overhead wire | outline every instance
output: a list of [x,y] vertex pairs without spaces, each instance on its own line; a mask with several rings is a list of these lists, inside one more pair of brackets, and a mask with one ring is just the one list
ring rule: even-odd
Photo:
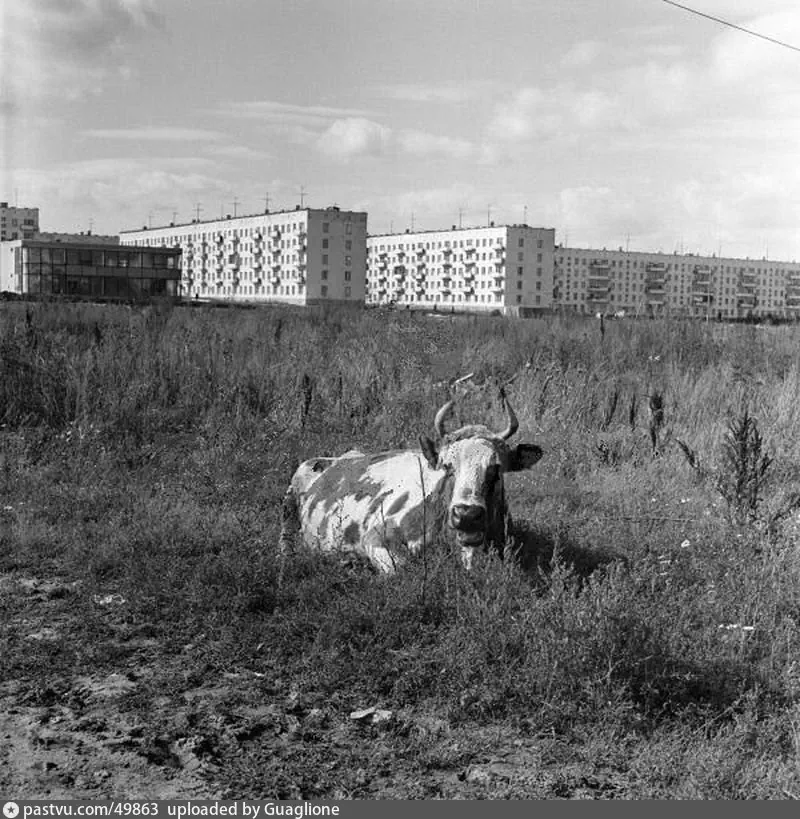
[[800,47],[793,45],[733,23],[674,1],[675,0],[663,0],[661,1],[688,12],[729,27],[752,36],[765,40],[772,43],[794,51],[800,52]]

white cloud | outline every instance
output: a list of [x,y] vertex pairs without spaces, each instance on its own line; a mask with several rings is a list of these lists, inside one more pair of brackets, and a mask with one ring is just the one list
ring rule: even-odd
[[465,160],[477,156],[479,151],[474,144],[466,140],[433,134],[415,129],[401,129],[396,131],[366,118],[337,119],[321,134],[316,142],[316,147],[325,155],[342,161],[371,157],[386,157],[443,158],[457,160]]
[[26,2],[8,2],[3,4],[3,13],[0,17],[0,49],[3,53],[3,98],[18,102],[41,98],[58,99],[76,99],[87,94],[99,92],[114,75],[124,79],[130,72],[126,59],[130,47],[145,33],[152,33],[161,27],[162,21],[155,0],[30,0]]
[[[180,157],[162,158],[149,157],[145,159],[128,158],[93,160],[68,163],[41,170],[20,169],[18,179],[30,200],[42,203],[41,222],[43,229],[75,230],[90,218],[94,219],[96,232],[113,232],[138,226],[149,212],[180,210],[188,216],[196,200],[215,201],[232,198],[229,186],[224,180],[212,175],[215,164],[211,160],[195,157]],[[108,224],[103,221],[110,212],[123,220],[122,224]]]
[[232,144],[228,145],[210,144],[204,148],[204,152],[209,155],[225,159],[242,160],[260,160],[274,158],[271,154],[267,152],[251,148],[247,146]]
[[437,156],[460,160],[467,160],[475,154],[475,147],[470,141],[444,136],[439,136],[421,131],[410,129],[399,132],[397,139],[401,151],[411,155],[425,157],[433,157]]
[[317,146],[322,153],[337,159],[346,160],[354,158],[375,157],[385,154],[389,148],[392,138],[392,133],[390,129],[368,119],[357,117],[350,117],[345,119],[337,119],[322,133],[317,142]]
[[176,127],[136,127],[124,129],[93,129],[82,131],[83,135],[98,139],[140,141],[177,141],[181,142],[216,141],[222,140],[226,136],[218,131]]
[[427,83],[400,83],[377,86],[378,95],[394,100],[408,102],[458,104],[471,101],[486,94],[493,88],[494,84],[488,81],[473,81],[467,82],[445,84]]

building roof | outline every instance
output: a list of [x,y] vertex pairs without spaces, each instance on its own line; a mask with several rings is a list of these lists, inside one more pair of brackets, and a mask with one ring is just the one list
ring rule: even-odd
[[189,228],[201,225],[212,225],[218,223],[230,223],[260,217],[313,212],[322,212],[329,211],[334,212],[362,214],[366,215],[366,211],[344,210],[335,205],[323,208],[299,207],[276,211],[269,211],[233,216],[229,214],[224,216],[211,219],[196,219],[189,222],[172,223],[151,227],[142,225],[142,228],[122,230],[120,234],[138,233],[165,230],[172,230],[180,228]]

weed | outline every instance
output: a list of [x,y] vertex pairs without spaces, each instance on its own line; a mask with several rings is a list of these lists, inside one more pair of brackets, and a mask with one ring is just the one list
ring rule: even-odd
[[764,442],[756,421],[745,406],[738,416],[730,421],[722,446],[715,486],[726,502],[732,521],[739,525],[755,522],[758,518],[773,459],[765,450]]

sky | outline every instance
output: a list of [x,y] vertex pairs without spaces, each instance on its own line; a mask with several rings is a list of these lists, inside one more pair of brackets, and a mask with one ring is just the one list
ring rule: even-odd
[[[556,229],[556,242],[569,246],[712,254],[791,260],[800,256],[800,54],[656,0],[100,0],[0,0],[0,200],[39,208],[42,230],[97,233],[259,212],[305,206],[366,210],[370,234],[516,222]],[[800,48],[800,4],[795,0],[693,0],[685,5]]]

